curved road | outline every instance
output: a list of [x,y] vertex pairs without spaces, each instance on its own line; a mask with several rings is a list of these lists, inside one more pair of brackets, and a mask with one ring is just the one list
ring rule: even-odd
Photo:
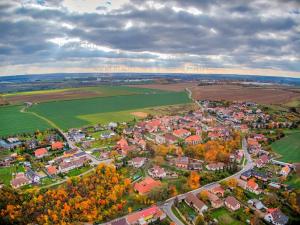
[[221,182],[229,179],[235,177],[235,178],[239,178],[242,173],[254,167],[254,165],[251,157],[247,150],[247,143],[245,137],[242,141],[242,148],[244,152],[244,156],[246,157],[247,161],[246,165],[243,168],[243,169],[236,173],[219,181],[214,182],[209,184],[207,184],[199,188],[183,194],[179,195],[178,195],[167,200],[165,202],[161,207],[162,210],[167,214],[170,219],[178,225],[184,225],[174,214],[172,211],[172,207],[174,203],[175,198],[178,198],[178,200],[183,200],[189,192],[195,195],[199,194],[201,191],[212,188]]

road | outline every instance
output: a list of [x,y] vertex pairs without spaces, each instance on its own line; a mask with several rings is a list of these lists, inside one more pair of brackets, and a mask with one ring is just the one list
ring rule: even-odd
[[167,200],[165,202],[161,207],[162,210],[167,214],[170,219],[178,225],[184,225],[174,214],[172,211],[172,207],[174,203],[175,198],[178,198],[179,201],[184,199],[188,193],[191,193],[195,195],[199,194],[201,191],[205,190],[210,189],[219,184],[220,182],[225,181],[231,178],[239,178],[242,173],[254,167],[254,164],[252,159],[250,155],[247,150],[247,143],[245,137],[242,141],[242,148],[244,152],[244,156],[246,157],[247,161],[246,165],[243,168],[243,169],[236,173],[219,181],[214,182],[209,184],[207,184],[199,188],[183,194],[179,195],[178,195]]

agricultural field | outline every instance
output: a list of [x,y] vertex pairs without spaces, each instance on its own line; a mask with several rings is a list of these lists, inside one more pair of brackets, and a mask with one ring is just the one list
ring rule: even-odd
[[20,112],[23,106],[4,106],[0,107],[0,116],[1,120],[0,127],[0,136],[4,136],[9,135],[26,132],[33,132],[37,130],[37,129],[42,130],[51,127],[50,125],[41,119],[29,113],[24,113]]
[[96,87],[85,87],[75,88],[55,89],[45,90],[26,92],[22,92],[2,94],[0,99],[3,103],[7,102],[10,104],[19,104],[25,102],[31,102],[36,103],[52,101],[79,99],[91,98],[100,97],[117,96],[124,95],[132,95],[146,93],[161,93],[165,91],[159,90],[154,90],[142,88],[138,88],[123,86],[98,86]]
[[179,92],[175,93],[167,92],[165,93],[145,93],[137,95],[119,96],[95,98],[75,100],[51,102],[43,103],[35,105],[30,108],[30,112],[34,112],[40,116],[46,118],[54,123],[59,127],[63,129],[66,129],[74,127],[79,127],[96,122],[95,114],[102,113],[106,113],[106,115],[98,115],[100,116],[104,116],[103,122],[113,121],[112,115],[117,112],[122,112],[117,114],[117,118],[122,121],[127,119],[129,119],[128,114],[124,115],[123,111],[133,110],[158,106],[189,103],[190,101],[185,92]]
[[135,87],[156,89],[168,91],[182,91],[186,88],[189,88],[192,92],[193,98],[200,100],[206,100],[204,99],[215,100],[242,101],[251,101],[256,102],[262,104],[286,104],[294,106],[297,106],[300,99],[300,89],[280,86],[253,86],[237,84],[219,84],[198,86],[196,82],[182,82],[184,83],[162,84],[157,84],[135,85],[133,86]]
[[281,161],[294,163],[299,162],[300,162],[300,130],[294,130],[296,131],[286,133],[286,136],[283,138],[273,143],[272,144],[271,146],[274,151],[282,156],[280,159]]
[[138,120],[141,119],[145,118],[148,114],[155,115],[169,115],[175,113],[184,113],[189,111],[190,110],[194,109],[194,104],[178,104],[174,105],[170,105],[153,107],[137,109],[121,111],[112,112],[100,113],[85,115],[81,115],[77,117],[81,119],[87,121],[91,124],[106,124],[110,122],[110,121],[119,122],[126,122],[131,121],[134,119]]

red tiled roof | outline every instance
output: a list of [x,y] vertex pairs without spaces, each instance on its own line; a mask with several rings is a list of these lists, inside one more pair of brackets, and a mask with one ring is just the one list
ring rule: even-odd
[[190,133],[189,132],[188,130],[184,129],[176,129],[178,130],[174,130],[173,133],[174,135],[179,136],[186,134]]
[[56,142],[52,143],[51,148],[54,150],[58,149],[62,149],[64,146],[64,144],[63,143],[58,141],[59,142]]
[[155,205],[147,209],[143,210],[139,212],[134,213],[127,216],[127,220],[129,224],[135,224],[138,220],[142,218],[146,218],[151,216],[155,216],[159,217],[161,216],[163,212]]
[[235,207],[240,203],[236,200],[237,199],[232,196],[228,196],[225,200],[226,203],[233,207]]
[[47,170],[50,175],[56,174],[57,172],[57,170],[55,166],[51,166],[51,165],[47,167]]
[[148,193],[153,189],[157,187],[161,186],[161,182],[159,181],[157,181],[151,178],[152,177],[148,177],[146,178],[142,181],[138,183],[135,183],[134,188],[135,190],[139,192],[139,194],[144,194]]
[[35,153],[34,151],[36,158],[38,156],[42,156],[48,153],[47,149],[45,148],[42,148],[35,150]]
[[249,181],[248,179],[247,186],[254,190],[256,190],[258,188],[258,184],[256,183],[254,179],[250,179]]
[[201,141],[201,137],[198,135],[192,135],[188,137],[184,140],[187,142],[196,142]]

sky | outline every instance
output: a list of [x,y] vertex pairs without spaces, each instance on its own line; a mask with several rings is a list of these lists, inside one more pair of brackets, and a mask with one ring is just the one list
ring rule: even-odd
[[201,73],[208,74],[212,73],[231,74],[266,75],[300,77],[300,0],[160,0],[15,0],[0,0],[0,75],[32,74],[70,72],[110,72]]

